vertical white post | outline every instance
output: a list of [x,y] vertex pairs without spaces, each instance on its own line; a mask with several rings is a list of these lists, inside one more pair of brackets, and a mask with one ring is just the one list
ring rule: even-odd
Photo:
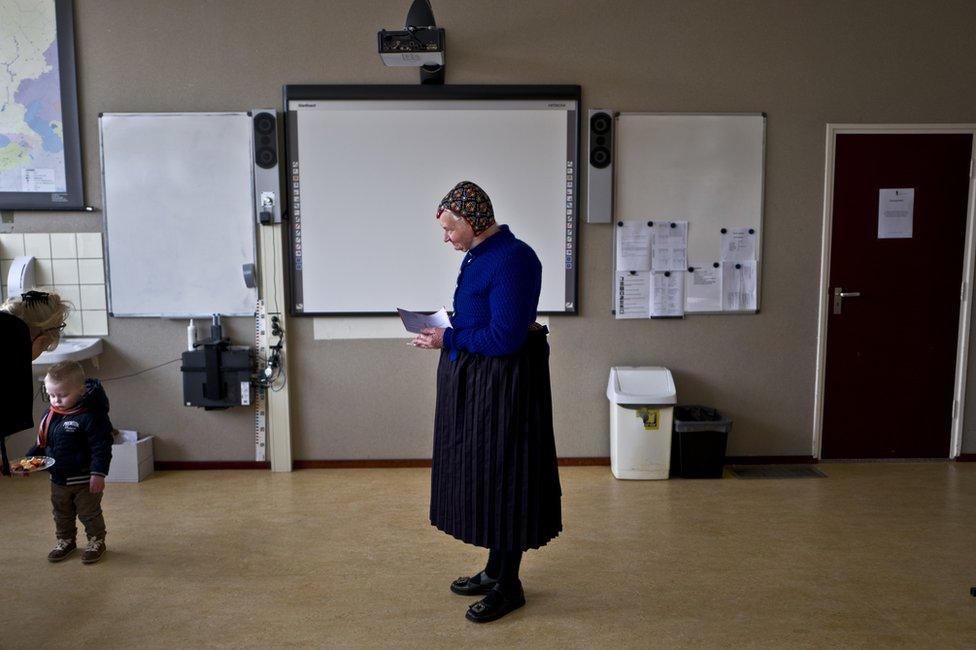
[[[289,393],[291,382],[287,381],[288,375],[288,342],[291,335],[286,317],[287,307],[284,289],[285,268],[281,243],[284,224],[259,225],[261,295],[265,303],[267,316],[266,328],[268,345],[278,340],[272,333],[271,319],[276,315],[284,332],[284,344],[280,354],[281,371],[286,379],[280,389],[267,391],[267,448],[270,456],[271,470],[275,472],[287,472],[292,470],[292,458],[289,403]],[[259,352],[268,359],[269,348]]]

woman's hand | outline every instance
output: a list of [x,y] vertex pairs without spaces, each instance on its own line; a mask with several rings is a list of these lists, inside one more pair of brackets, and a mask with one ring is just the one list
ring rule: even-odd
[[445,328],[435,327],[433,328],[424,328],[412,341],[413,346],[427,349],[439,349],[443,347],[443,339]]

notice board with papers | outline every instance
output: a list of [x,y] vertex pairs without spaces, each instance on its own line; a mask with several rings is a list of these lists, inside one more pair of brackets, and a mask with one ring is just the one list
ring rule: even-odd
[[755,313],[759,310],[761,246],[764,184],[765,114],[620,113],[615,119],[614,262],[613,311],[616,318],[680,317],[688,313]]

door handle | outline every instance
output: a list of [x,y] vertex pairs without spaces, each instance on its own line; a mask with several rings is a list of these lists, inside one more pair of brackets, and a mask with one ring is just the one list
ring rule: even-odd
[[861,292],[844,292],[842,288],[836,286],[833,290],[833,314],[842,314],[842,303],[844,298],[850,298],[861,297]]

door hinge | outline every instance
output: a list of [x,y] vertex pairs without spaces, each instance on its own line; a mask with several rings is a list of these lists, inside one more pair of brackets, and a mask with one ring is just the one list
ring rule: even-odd
[[952,418],[953,420],[957,418],[958,414],[958,400],[953,399],[952,410]]
[[963,280],[961,287],[960,301],[964,301],[966,300],[967,290],[967,281]]

